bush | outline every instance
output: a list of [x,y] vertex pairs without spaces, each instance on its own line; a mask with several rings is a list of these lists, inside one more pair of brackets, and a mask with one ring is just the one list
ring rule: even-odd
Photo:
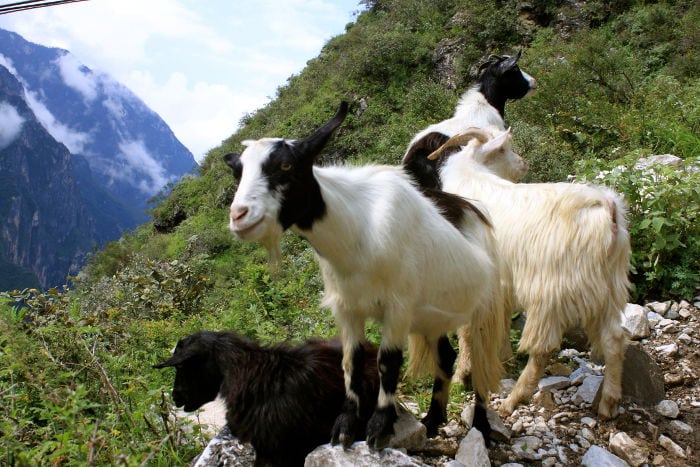
[[143,338],[145,332],[153,328],[142,321],[129,319],[110,326],[110,318],[83,313],[67,292],[51,289],[45,294],[33,289],[0,294],[0,390],[3,402],[0,414],[0,462],[4,465],[79,465],[146,464],[163,465],[184,464],[203,448],[201,442],[192,443],[192,435],[185,436],[186,424],[174,417],[167,393],[170,385],[160,372],[150,371],[156,355],[166,355],[163,339],[172,345],[173,323],[163,322],[157,330],[158,339]]
[[642,167],[637,165],[639,154],[633,153],[616,162],[606,162],[599,159],[579,163],[581,174],[578,180],[605,184],[624,194],[629,211],[628,215],[632,245],[632,279],[636,288],[635,293],[638,299],[644,298],[673,296],[681,298],[692,298],[700,279],[700,225],[697,221],[700,216],[700,158],[685,160],[685,170],[658,164]]

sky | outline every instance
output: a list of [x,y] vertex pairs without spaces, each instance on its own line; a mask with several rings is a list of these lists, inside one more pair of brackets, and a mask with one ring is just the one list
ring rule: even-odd
[[[277,88],[284,85],[289,77],[300,72],[308,60],[315,58],[328,40],[343,33],[347,24],[354,21],[362,6],[356,0],[90,0],[89,1],[0,15],[0,28],[16,32],[33,43],[67,49],[83,64],[94,71],[107,73],[135,93],[170,126],[178,139],[201,161],[208,150],[218,146],[238,128],[241,117],[258,109],[275,97]],[[9,136],[0,134],[0,143]],[[1,5],[11,1],[0,0]]]

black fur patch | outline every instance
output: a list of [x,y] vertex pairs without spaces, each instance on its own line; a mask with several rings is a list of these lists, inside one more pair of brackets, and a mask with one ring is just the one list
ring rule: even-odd
[[454,372],[454,365],[457,355],[447,336],[441,336],[438,341],[438,365],[445,375],[451,377]]
[[403,360],[403,353],[401,349],[396,349],[388,350],[380,348],[379,354],[380,384],[386,394],[394,394],[397,388],[400,370]]
[[439,176],[439,170],[444,160],[452,154],[460,149],[459,147],[449,148],[444,151],[444,155],[434,160],[427,159],[427,156],[436,150],[450,138],[446,135],[438,132],[431,132],[414,143],[407,152],[403,160],[403,165],[405,170],[421,188],[425,188],[440,189],[442,185]]
[[269,190],[281,192],[282,200],[278,220],[283,229],[287,229],[292,225],[296,225],[302,229],[309,229],[314,222],[322,218],[326,212],[326,205],[321,195],[320,188],[313,174],[312,158],[304,157],[298,153],[296,144],[285,141],[279,141],[275,146],[262,166],[262,173],[266,178]]
[[457,228],[460,228],[467,210],[474,212],[482,222],[492,228],[492,226],[488,219],[481,210],[469,201],[461,196],[434,189],[422,189],[423,194],[431,200],[433,204],[437,207],[445,219],[446,219]]

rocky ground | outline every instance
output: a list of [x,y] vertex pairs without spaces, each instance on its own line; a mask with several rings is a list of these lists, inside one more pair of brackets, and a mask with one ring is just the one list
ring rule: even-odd
[[[625,324],[633,339],[626,355],[624,384],[625,400],[621,406],[621,414],[612,421],[599,421],[593,408],[604,370],[572,336],[568,341],[573,348],[564,349],[553,358],[530,404],[521,406],[510,416],[502,420],[503,426],[493,435],[497,440],[486,449],[478,432],[469,428],[469,406],[459,419],[454,419],[441,429],[440,436],[404,450],[388,449],[381,453],[370,453],[362,442],[350,453],[326,447],[312,454],[314,460],[307,459],[308,466],[355,465],[421,465],[458,467],[462,465],[527,466],[561,466],[576,465],[599,466],[663,466],[674,467],[700,465],[700,386],[697,381],[700,370],[700,295],[694,303],[653,302],[643,306],[627,305]],[[251,465],[251,450],[225,435],[209,445],[197,465]],[[496,409],[514,383],[512,379],[505,379],[502,393],[493,396],[491,406]]]

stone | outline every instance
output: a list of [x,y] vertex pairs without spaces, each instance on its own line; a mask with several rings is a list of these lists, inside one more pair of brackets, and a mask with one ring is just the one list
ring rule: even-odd
[[460,437],[464,435],[465,431],[464,427],[455,420],[451,419],[445,426],[439,428],[440,433],[444,436],[453,438]]
[[677,355],[678,351],[678,347],[676,343],[669,343],[671,344],[663,345],[655,347],[655,350],[659,351],[660,353],[670,357]]
[[233,467],[243,467],[255,464],[255,452],[252,446],[247,443],[243,443],[230,434],[229,428],[225,426],[218,435],[211,439],[203,451],[192,464],[193,467],[205,467],[221,465],[229,465]]
[[668,319],[672,320],[676,320],[680,319],[681,315],[680,315],[679,311],[674,310],[670,310],[665,314],[665,318]]
[[650,327],[645,308],[639,305],[633,304],[627,304],[624,310],[624,317],[622,326],[629,331],[631,339],[638,340],[650,336]]
[[664,316],[666,312],[670,309],[670,302],[652,302],[646,305],[646,306],[655,312],[662,316]]
[[641,406],[646,407],[653,406],[665,398],[665,394],[663,373],[657,364],[638,343],[631,343],[627,347],[624,360],[622,381],[623,399]]
[[669,400],[662,400],[657,404],[655,408],[658,413],[668,418],[674,419],[678,417],[679,413],[679,408],[676,402]]
[[660,321],[664,319],[663,316],[653,311],[649,311],[648,313],[647,311],[647,319],[651,328],[655,328]]
[[[488,421],[491,428],[491,438],[496,441],[505,442],[509,441],[511,436],[511,431],[504,424],[497,412],[492,409],[487,408],[486,412]],[[471,430],[472,426],[474,414],[474,405],[470,404],[464,408],[461,414],[461,419],[467,430]]]
[[624,460],[602,448],[595,445],[589,448],[581,459],[581,465],[588,467],[628,467],[628,464]]
[[690,345],[692,342],[692,336],[691,338],[688,334],[682,333],[678,335],[677,340],[687,345]]
[[542,441],[539,437],[533,436],[525,436],[523,437],[515,438],[511,446],[515,455],[518,459],[537,460],[541,458],[537,451],[542,445]]
[[538,387],[539,391],[544,392],[568,387],[571,384],[569,378],[566,376],[550,376],[541,379],[538,383]]
[[678,169],[682,168],[683,160],[677,156],[670,154],[664,154],[662,155],[654,155],[638,159],[637,163],[635,164],[634,169],[645,169],[649,167],[654,164],[664,165]]
[[670,426],[675,430],[681,433],[686,435],[691,434],[694,430],[692,429],[694,428],[689,425],[679,420],[674,420],[670,422]]
[[611,436],[609,444],[609,447],[612,452],[624,460],[633,467],[638,467],[645,463],[646,463],[648,455],[626,432],[619,432]]
[[686,457],[685,451],[676,443],[670,438],[662,434],[659,437],[659,444],[663,447],[670,453],[678,457],[685,459]]
[[585,403],[593,403],[597,392],[604,378],[603,376],[595,376],[591,375],[586,377],[572,398],[572,402],[578,405]]
[[427,437],[426,427],[411,413],[402,407],[398,406],[398,418],[394,425],[394,434],[389,442],[389,446],[396,448],[403,448],[407,450],[419,450],[425,444]]
[[581,423],[591,429],[592,429],[596,426],[597,422],[596,420],[590,417],[582,417],[581,419]]
[[397,467],[401,466],[420,467],[427,465],[418,462],[399,450],[391,448],[386,448],[379,451],[370,450],[365,441],[354,443],[349,449],[345,450],[341,445],[333,446],[326,444],[318,447],[307,456],[305,462],[305,467],[373,467],[379,465],[390,467]]
[[516,383],[516,380],[510,378],[506,378],[501,380],[500,387],[500,395],[503,397],[507,397],[513,389]]
[[485,442],[481,432],[474,428],[472,428],[464,439],[460,443],[459,448],[455,457],[455,460],[466,466],[485,467],[490,467],[491,463],[488,456],[488,451],[485,445]]
[[451,460],[446,462],[443,464],[443,467],[466,467],[461,463],[455,460]]
[[572,373],[572,369],[568,366],[560,362],[556,362],[547,367],[549,374],[553,376],[568,376]]

